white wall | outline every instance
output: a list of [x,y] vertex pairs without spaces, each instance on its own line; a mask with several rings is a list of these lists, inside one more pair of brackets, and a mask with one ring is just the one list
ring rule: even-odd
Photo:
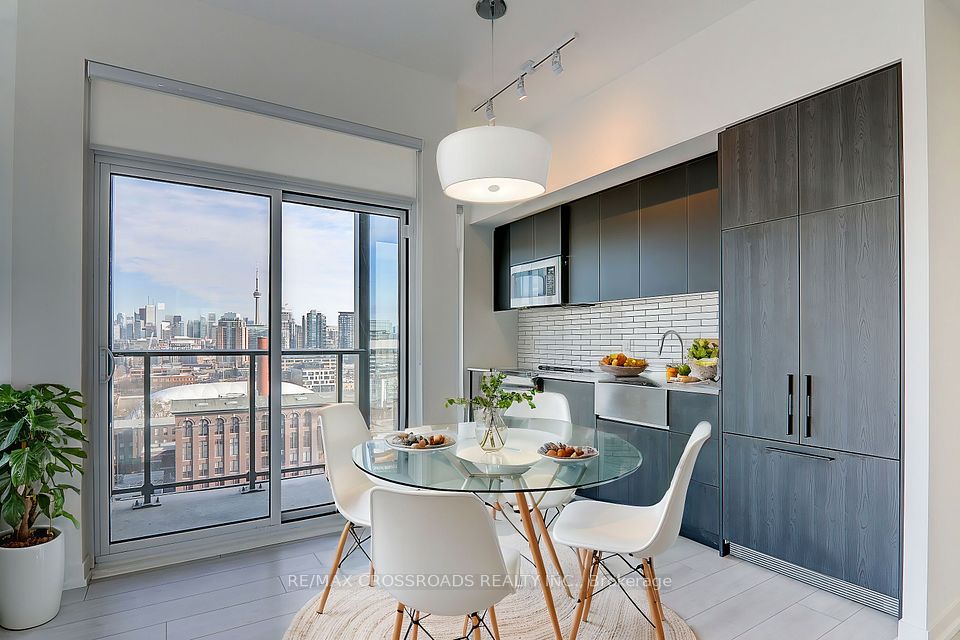
[[934,638],[951,638],[960,632],[960,558],[956,545],[960,537],[960,484],[957,480],[957,453],[960,449],[960,431],[956,415],[955,393],[941,373],[950,371],[954,365],[949,345],[960,335],[960,291],[957,284],[960,273],[960,101],[960,14],[949,9],[939,0],[926,0],[926,39],[929,199],[929,275],[930,297],[929,331],[930,359],[929,420],[929,499],[927,519],[928,531],[928,612]]
[[14,117],[14,86],[16,63],[16,28],[17,0],[0,0],[0,384],[9,382],[12,374],[11,343],[12,316],[11,312],[12,272],[12,212]]
[[[457,300],[455,204],[443,197],[432,163],[438,141],[454,128],[454,87],[436,78],[191,0],[158,3],[145,0],[27,0],[19,4],[17,51],[13,243],[13,378],[18,385],[50,379],[80,388],[85,374],[82,359],[82,211],[84,191],[84,59],[90,59],[284,104],[425,139],[423,182],[423,336],[423,415],[433,421],[455,414],[442,409],[442,398],[456,393]],[[71,531],[68,538],[67,585],[76,586],[83,581],[81,537]]]
[[475,225],[466,225],[464,232],[464,317],[463,362],[468,367],[513,368],[517,366],[517,349],[518,311],[493,312],[492,307],[493,294],[492,227],[483,227]]

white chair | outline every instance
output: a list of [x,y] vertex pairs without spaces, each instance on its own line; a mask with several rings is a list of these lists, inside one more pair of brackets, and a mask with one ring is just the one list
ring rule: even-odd
[[[588,614],[598,572],[601,568],[613,579],[614,575],[603,562],[605,557],[618,557],[628,563],[644,579],[652,620],[648,619],[654,627],[658,640],[664,640],[664,619],[659,589],[654,571],[653,558],[668,550],[676,541],[679,534],[687,490],[698,454],[711,433],[711,425],[705,421],[699,423],[688,440],[670,485],[662,499],[655,505],[644,507],[614,504],[592,501],[578,501],[568,506],[557,519],[554,528],[554,540],[584,552],[581,588],[570,640],[575,640],[580,626]],[[636,567],[627,559],[631,556],[642,562]]]
[[409,617],[414,638],[427,615],[466,616],[472,623],[471,632],[478,638],[482,628],[499,640],[495,605],[514,592],[519,570],[519,553],[501,549],[495,529],[482,501],[472,494],[444,492],[405,492],[378,486],[371,493],[373,532],[372,550],[380,586],[398,600],[393,638],[400,638],[405,611]]
[[[370,528],[370,493],[375,486],[368,476],[355,465],[352,458],[352,451],[356,446],[369,440],[371,436],[363,416],[354,404],[342,403],[327,406],[319,410],[320,431],[325,460],[326,474],[336,507],[340,513],[347,521],[341,534],[329,576],[317,609],[317,613],[323,613],[335,577],[342,562],[354,552],[359,550],[366,555],[362,545],[367,540],[357,533],[357,528]],[[352,536],[354,544],[344,557],[344,550],[347,539]]]
[[[534,519],[540,529],[549,554],[558,572],[567,595],[572,597],[568,584],[548,530],[548,525],[544,514],[555,508],[558,514],[573,498],[577,490],[563,489],[532,494],[529,500]],[[509,417],[553,420],[568,423],[572,421],[570,408],[566,397],[560,393],[550,392],[542,392],[534,396],[535,407],[531,408],[527,403],[515,403],[503,413]],[[556,435],[558,441],[568,441],[572,435],[572,426],[562,429]],[[544,480],[549,482],[549,476],[544,476]],[[514,529],[520,530],[514,525]]]

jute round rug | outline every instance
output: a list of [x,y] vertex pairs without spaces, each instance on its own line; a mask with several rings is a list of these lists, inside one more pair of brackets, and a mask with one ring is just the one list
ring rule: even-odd
[[[334,585],[324,614],[318,615],[316,611],[319,595],[308,602],[298,613],[285,634],[284,640],[367,640],[392,637],[397,601],[381,588],[367,586],[366,576],[355,576],[349,580],[340,580]],[[555,640],[540,587],[529,562],[523,560],[522,577],[518,591],[495,606],[502,640]],[[581,628],[578,638],[585,640],[629,638],[639,640],[655,640],[655,631],[615,585],[594,596],[588,620]],[[576,604],[576,597],[579,587],[579,574],[576,554],[568,548],[557,547],[574,598],[567,597],[549,560],[544,553],[558,616],[564,637],[569,635]],[[462,637],[463,618],[431,617],[423,621],[423,627],[437,640]],[[696,636],[684,620],[665,606],[667,638],[671,640],[696,640]],[[634,575],[635,580],[624,580],[623,585],[648,616],[649,610],[640,579]],[[522,550],[527,544],[515,534],[501,540],[505,544]],[[623,573],[613,566],[614,572]],[[483,638],[490,638],[484,631]]]

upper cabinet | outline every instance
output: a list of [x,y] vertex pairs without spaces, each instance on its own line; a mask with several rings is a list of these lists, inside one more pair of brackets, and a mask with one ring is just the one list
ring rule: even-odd
[[799,198],[797,105],[791,105],[727,129],[720,134],[721,177],[722,225],[724,229],[797,215]]
[[494,311],[510,310],[510,283],[511,229],[511,225],[503,225],[494,229],[492,243],[494,278],[493,286],[494,296]]
[[899,67],[892,67],[801,102],[799,106],[800,190],[800,212],[805,213],[844,206],[899,195],[900,181],[899,128]]
[[535,215],[524,218],[510,224],[510,264],[515,265],[564,254],[566,250],[565,244],[566,208],[559,206]]
[[715,153],[687,164],[687,292],[692,293],[698,292],[717,291],[720,287],[720,235],[721,231],[720,214],[719,173],[718,159]]
[[531,217],[524,218],[510,224],[510,231],[509,235],[510,241],[510,266],[529,262],[535,259],[535,219],[532,215]]
[[640,184],[640,295],[644,297],[676,294],[687,290],[687,232],[688,234],[686,167],[682,165],[641,179]]
[[634,298],[640,297],[640,190],[639,181],[635,181],[604,191],[600,195],[600,301]]
[[600,194],[594,194],[569,203],[569,225],[568,282],[569,302],[576,304],[587,304],[599,301],[600,295]]

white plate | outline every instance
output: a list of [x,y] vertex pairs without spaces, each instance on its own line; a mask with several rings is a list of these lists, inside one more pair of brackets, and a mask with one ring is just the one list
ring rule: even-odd
[[387,436],[384,440],[388,447],[400,451],[420,453],[439,451],[451,448],[457,445],[457,439],[451,434],[447,432],[427,432],[423,433],[417,433],[413,435],[420,435],[427,437],[438,434],[444,435],[446,439],[445,443],[441,445],[432,445],[422,449],[416,448],[401,444],[397,441],[398,435],[394,434]]
[[463,440],[456,453],[459,458],[475,465],[486,473],[495,474],[516,474],[523,473],[540,461],[539,447],[555,438],[553,434],[531,429],[508,429],[505,447],[497,452],[487,452],[480,448],[475,439]]
[[598,451],[590,446],[581,446],[582,449],[593,452],[593,454],[575,458],[570,458],[552,457],[540,452],[538,448],[538,455],[542,458],[552,462],[563,463],[573,463],[586,462],[595,459],[598,455]]

